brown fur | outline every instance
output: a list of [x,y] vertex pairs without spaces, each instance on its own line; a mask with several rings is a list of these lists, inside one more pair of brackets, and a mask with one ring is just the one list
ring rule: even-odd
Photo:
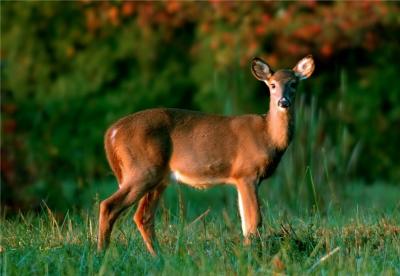
[[[155,239],[154,230],[154,215],[158,201],[166,185],[168,176],[172,172],[178,181],[186,183],[197,188],[204,188],[222,183],[234,185],[238,191],[243,233],[246,239],[255,234],[261,221],[257,196],[258,184],[273,173],[293,136],[293,107],[281,108],[276,103],[285,96],[288,100],[294,101],[292,82],[299,82],[293,70],[282,70],[273,74],[266,63],[258,59],[253,70],[257,78],[263,80],[270,86],[271,94],[269,112],[265,115],[221,116],[186,110],[163,108],[146,110],[124,117],[109,128],[105,136],[105,147],[108,160],[120,186],[119,190],[100,204],[99,233],[99,250],[109,243],[113,224],[122,211],[139,200],[139,204],[134,219],[151,254],[157,254],[152,244]],[[272,91],[271,85],[277,85]]]

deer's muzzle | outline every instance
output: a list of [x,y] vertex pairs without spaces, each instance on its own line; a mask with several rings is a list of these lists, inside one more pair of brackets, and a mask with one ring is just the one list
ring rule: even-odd
[[278,102],[278,106],[282,108],[286,108],[290,107],[291,103],[289,99],[285,97],[282,97]]

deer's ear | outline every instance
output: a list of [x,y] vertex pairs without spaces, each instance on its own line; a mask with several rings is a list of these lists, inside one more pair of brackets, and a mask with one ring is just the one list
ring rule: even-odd
[[306,78],[310,77],[314,70],[315,66],[315,64],[312,56],[310,55],[308,55],[308,56],[300,60],[297,64],[293,69],[297,77],[299,77],[300,80],[306,79]]
[[252,61],[251,65],[251,69],[252,73],[255,77],[257,79],[261,81],[265,81],[271,77],[273,73],[273,72],[270,67],[266,62],[259,58],[254,58]]

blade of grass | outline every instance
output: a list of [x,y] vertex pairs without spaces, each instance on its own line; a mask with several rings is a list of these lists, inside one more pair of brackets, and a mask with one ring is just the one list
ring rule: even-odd
[[198,221],[202,219],[206,216],[207,216],[211,209],[209,208],[199,216],[189,224],[185,227],[187,229],[191,227],[193,225]]
[[314,264],[307,272],[307,273],[311,273],[311,272],[316,269],[315,268],[324,262],[330,257],[332,256],[340,250],[340,247],[337,247],[330,252],[321,258],[315,263]]
[[318,216],[320,215],[319,204],[318,205],[317,195],[314,182],[312,175],[311,167],[307,166],[306,170],[306,176],[307,174],[308,173],[313,193],[314,200],[314,204],[315,204],[317,210]]

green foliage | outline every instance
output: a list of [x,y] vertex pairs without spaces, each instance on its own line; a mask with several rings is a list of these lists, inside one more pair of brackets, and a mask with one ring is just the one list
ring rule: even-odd
[[397,105],[400,93],[397,81],[399,47],[396,35],[399,31],[397,4],[387,2],[379,3],[249,2],[145,2],[76,2],[5,2],[1,4],[1,96],[2,128],[1,151],[2,203],[14,209],[39,208],[42,198],[51,206],[64,211],[72,205],[85,206],[85,198],[80,196],[98,181],[110,181],[110,171],[104,157],[102,139],[107,126],[120,117],[145,108],[161,106],[195,109],[224,114],[267,113],[267,89],[252,78],[248,68],[249,60],[256,55],[262,55],[274,68],[289,67],[304,55],[312,53],[317,62],[316,75],[300,86],[298,106],[297,136],[275,181],[284,185],[284,198],[293,202],[296,198],[321,207],[329,203],[330,197],[317,199],[313,198],[313,189],[329,189],[331,197],[340,197],[343,180],[347,177],[398,181],[400,169],[397,159],[400,111]]

